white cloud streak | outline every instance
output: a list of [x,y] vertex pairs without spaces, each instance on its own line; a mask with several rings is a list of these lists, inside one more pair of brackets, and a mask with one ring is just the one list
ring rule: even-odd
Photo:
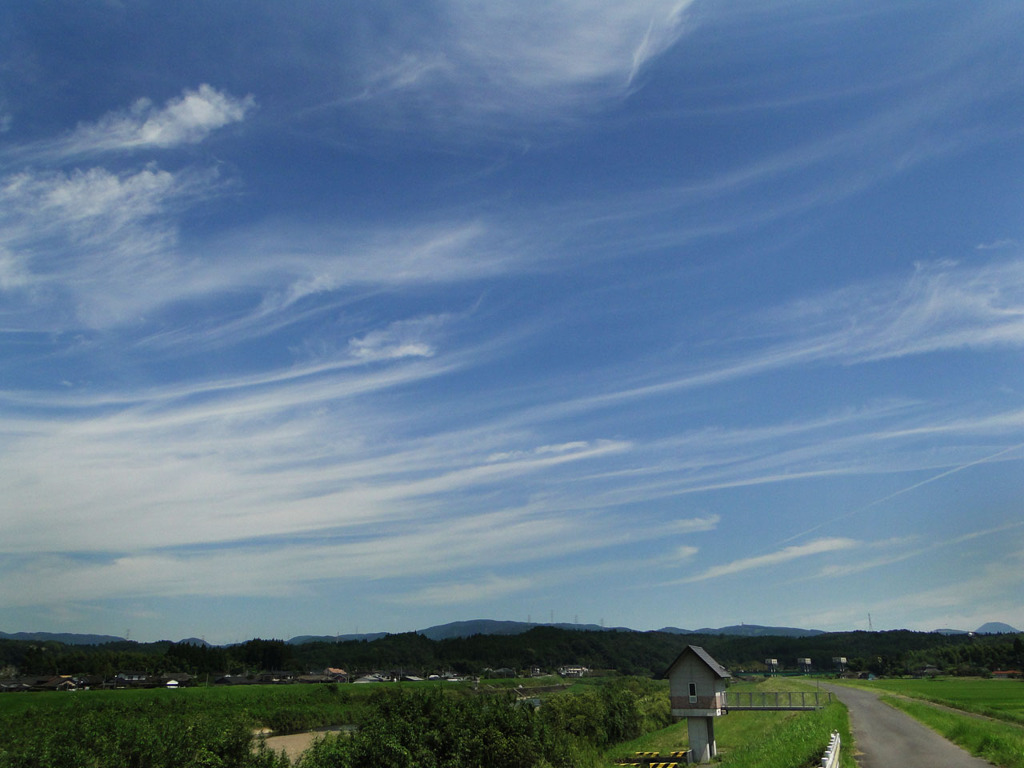
[[858,546],[858,541],[845,538],[825,538],[799,545],[787,547],[772,553],[736,560],[729,563],[713,566],[699,574],[683,580],[684,584],[729,576],[752,570],[772,567],[789,563],[795,560],[852,548]]
[[412,27],[404,38],[392,39],[378,49],[365,51],[362,87],[358,93],[330,101],[317,109],[371,104],[385,110],[402,125],[414,114],[421,129],[443,125],[448,132],[456,124],[479,126],[482,121],[492,129],[507,128],[507,120],[545,123],[563,120],[630,94],[647,63],[673,46],[686,31],[686,11],[693,0],[644,0],[628,3],[563,0],[543,4],[502,2],[482,3],[472,0],[443,0],[427,7],[421,18],[405,16],[401,25]]
[[607,1],[597,3],[568,0],[532,6],[508,2],[486,3],[454,0],[446,5],[456,36],[457,50],[492,82],[512,81],[532,91],[558,90],[567,85],[587,84],[608,79],[618,80],[621,87],[627,85],[646,62],[669,47],[681,35],[683,13],[689,2],[654,0],[626,4]]
[[527,577],[504,578],[491,575],[482,579],[434,584],[412,592],[392,598],[393,602],[415,605],[443,606],[481,603],[528,590],[534,586],[534,581]]
[[[203,332],[205,344],[228,333],[234,342],[306,299],[348,291],[472,280],[503,274],[521,258],[500,230],[479,221],[390,228],[385,232],[360,233],[320,231],[315,234],[252,232],[211,244],[204,252],[180,251],[177,219],[180,212],[220,193],[224,185],[215,174],[186,171],[171,172],[154,167],[117,174],[99,167],[67,173],[23,171],[0,180],[0,290],[21,292],[22,303],[8,306],[8,323],[14,322],[20,307],[34,327],[48,323],[53,331],[85,327],[104,329],[135,322],[176,302],[200,301],[229,294],[250,296],[256,308],[241,321],[228,319]],[[352,354],[382,354],[383,336],[353,339]],[[406,351],[429,355],[429,345],[415,343]],[[388,333],[408,332],[408,326],[397,324]]]
[[128,111],[108,114],[96,122],[81,124],[67,137],[27,148],[28,155],[49,159],[70,158],[98,153],[127,152],[142,150],[163,150],[202,142],[213,132],[230,124],[242,121],[255,105],[254,96],[239,98],[220,91],[207,84],[203,84],[194,90],[185,90],[180,97],[168,100],[162,107],[157,107],[149,98],[140,98]]
[[[1024,260],[1016,259],[980,265],[963,266],[946,262],[919,265],[909,279],[878,280],[803,299],[741,318],[731,331],[739,338],[755,333],[759,341],[755,352],[706,361],[703,368],[672,377],[666,362],[659,366],[658,380],[580,398],[557,407],[565,414],[615,406],[633,400],[647,399],[754,377],[771,372],[823,364],[860,365],[885,360],[963,349],[977,350],[1024,347]],[[721,341],[733,344],[726,329],[718,330]]]

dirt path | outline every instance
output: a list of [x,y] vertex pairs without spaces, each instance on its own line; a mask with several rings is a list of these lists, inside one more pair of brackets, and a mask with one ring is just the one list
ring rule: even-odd
[[308,732],[303,733],[266,737],[266,746],[276,753],[284,750],[289,759],[294,763],[302,752],[306,750],[312,744],[314,740],[323,736],[323,732]]
[[849,708],[852,730],[857,750],[855,757],[860,768],[991,768],[991,764],[973,756],[904,713],[881,702],[878,693],[848,687],[822,684],[822,688],[832,691]]

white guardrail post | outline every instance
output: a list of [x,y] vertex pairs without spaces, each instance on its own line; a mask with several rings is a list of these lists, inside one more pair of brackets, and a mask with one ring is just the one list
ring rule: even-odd
[[833,731],[829,744],[824,754],[821,759],[821,768],[834,768],[839,764],[840,741],[840,736],[838,732]]

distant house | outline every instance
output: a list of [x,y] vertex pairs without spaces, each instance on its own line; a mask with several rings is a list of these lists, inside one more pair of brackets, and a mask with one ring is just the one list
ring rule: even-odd
[[239,675],[223,675],[214,679],[214,685],[221,685],[234,686],[243,685],[251,685],[260,683],[257,679]]
[[295,673],[291,671],[281,670],[271,670],[260,673],[256,679],[261,683],[290,683],[294,681],[296,677]]
[[991,674],[994,679],[1012,679],[1021,677],[1021,670],[994,670]]
[[77,687],[71,676],[55,676],[43,679],[37,680],[32,687],[33,690],[44,691],[66,691],[75,690]]
[[330,678],[334,682],[348,682],[349,676],[347,672],[343,669],[329,667],[324,669],[322,674]]
[[134,671],[122,671],[115,676],[113,682],[113,687],[118,688],[126,688],[149,687],[156,685],[155,681],[151,682],[148,674],[144,672]]
[[383,682],[388,682],[390,678],[379,672],[375,672],[370,674],[359,677],[354,682],[358,684],[378,683]]
[[485,676],[494,679],[508,679],[517,677],[516,671],[510,668],[504,667],[505,668],[489,669],[485,671]]
[[79,689],[103,688],[105,680],[102,675],[77,675],[74,678],[76,684]]
[[326,675],[320,674],[309,674],[307,675],[300,675],[294,678],[295,682],[307,684],[312,684],[316,683],[320,684],[327,683],[334,683],[333,679]]
[[31,690],[34,682],[23,678],[9,678],[0,680],[0,692],[22,692]]
[[193,678],[190,674],[183,672],[175,672],[162,675],[157,678],[157,685],[168,688],[190,687],[194,684]]
[[560,676],[566,677],[583,678],[589,671],[588,667],[581,666],[562,666],[558,671]]

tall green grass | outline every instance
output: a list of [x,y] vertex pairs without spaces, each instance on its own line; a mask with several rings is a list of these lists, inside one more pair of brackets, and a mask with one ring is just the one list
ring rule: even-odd
[[827,707],[811,712],[770,713],[740,712],[731,714],[728,718],[747,719],[742,716],[770,714],[784,715],[780,718],[762,718],[762,722],[729,732],[729,728],[716,729],[716,734],[720,734],[719,752],[722,758],[722,765],[731,768],[795,768],[818,765],[833,731],[839,731],[841,742],[841,765],[845,768],[855,768],[853,757],[853,744],[846,707],[835,701]]
[[[853,744],[846,707],[836,700],[827,707],[813,712],[760,711],[734,712],[715,719],[715,735],[721,765],[733,768],[799,768],[818,764],[833,730],[839,731],[842,743],[840,765],[844,768],[857,768],[853,756]],[[626,758],[638,751],[656,751],[662,754],[688,748],[687,722],[683,721],[617,746],[604,754],[607,763]],[[737,683],[730,690],[751,691],[765,690],[769,691],[808,690],[812,687],[801,681],[770,678],[757,683]]]

